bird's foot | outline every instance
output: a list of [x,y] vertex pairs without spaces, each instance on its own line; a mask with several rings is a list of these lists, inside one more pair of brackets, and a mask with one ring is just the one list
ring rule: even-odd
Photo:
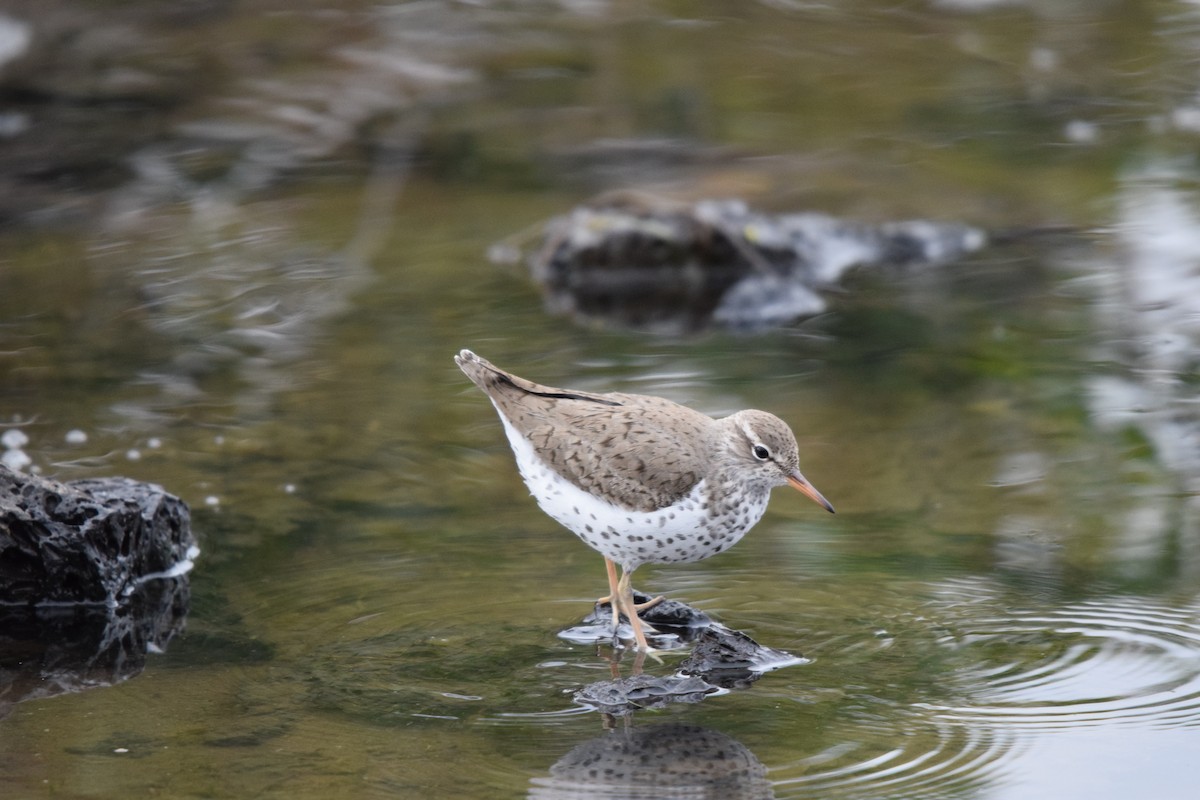
[[655,607],[665,599],[665,596],[660,595],[642,603],[636,603],[632,606],[635,611],[640,612]]
[[[654,607],[660,603],[665,599],[665,595],[660,595],[642,603],[634,603],[633,607],[635,611],[640,612]],[[612,594],[596,599],[596,605],[604,605],[612,603]]]
[[656,663],[660,665],[664,663],[660,655],[662,651],[649,646],[644,640],[640,642],[636,641],[630,642],[621,638],[619,630],[614,629],[612,638],[613,658],[613,670],[622,657],[618,655],[630,650],[634,653],[633,674],[639,674],[647,657],[651,658]]

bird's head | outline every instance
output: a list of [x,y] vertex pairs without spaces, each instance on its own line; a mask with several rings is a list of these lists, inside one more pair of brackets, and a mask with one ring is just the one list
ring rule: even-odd
[[800,472],[798,448],[794,434],[784,421],[772,414],[756,410],[739,411],[724,419],[726,434],[722,444],[727,450],[725,455],[734,461],[740,474],[758,484],[771,488],[784,485],[790,485],[832,513],[835,509]]

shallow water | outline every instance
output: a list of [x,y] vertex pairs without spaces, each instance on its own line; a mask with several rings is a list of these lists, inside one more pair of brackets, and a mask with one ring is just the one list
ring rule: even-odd
[[[630,3],[470,9],[427,3],[276,14],[255,7],[152,29],[187,55],[216,32],[230,41],[214,83],[173,113],[166,144],[134,144],[131,182],[89,198],[87,214],[9,224],[0,256],[0,429],[23,431],[32,466],[63,479],[116,473],[159,483],[191,503],[199,543],[187,631],[123,684],[0,706],[0,795],[16,797],[695,797],[864,798],[1192,797],[1191,761],[1200,725],[1200,419],[1194,401],[1200,260],[1194,4],[754,4],[738,11],[708,5],[693,19]],[[601,559],[539,512],[520,482],[494,411],[450,360],[464,346],[529,378],[567,387],[658,393],[716,415],[751,406],[775,411],[797,429],[805,474],[839,509],[832,517],[794,493],[777,492],[765,519],[731,551],[699,564],[639,569],[636,585],[687,602],[765,644],[809,659],[701,703],[639,713],[611,729],[571,693],[611,674],[606,650],[560,640],[606,588]],[[924,218],[967,222],[1010,235],[963,262],[924,271],[859,273],[829,297],[829,312],[762,335],[655,336],[548,316],[522,268],[488,264],[488,247],[602,189],[634,187],[690,198],[737,195],[764,209],[813,209],[868,220]],[[639,791],[597,788],[580,763],[626,768],[655,764]],[[616,137],[647,137],[635,152],[612,145]],[[668,674],[682,652],[646,669]]]

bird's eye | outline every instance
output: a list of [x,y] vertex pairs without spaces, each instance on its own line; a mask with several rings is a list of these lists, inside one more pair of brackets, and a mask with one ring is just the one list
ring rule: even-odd
[[753,454],[758,460],[765,461],[769,459],[771,454],[767,447],[761,444],[755,444],[752,449]]

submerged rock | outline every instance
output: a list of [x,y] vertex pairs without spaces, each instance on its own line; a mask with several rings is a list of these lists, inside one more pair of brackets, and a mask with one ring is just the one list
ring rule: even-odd
[[[691,331],[714,323],[740,329],[762,329],[821,312],[826,306],[819,292],[832,287],[851,269],[864,266],[905,267],[949,262],[985,245],[984,232],[961,224],[914,221],[870,225],[814,213],[772,215],[753,211],[740,201],[704,201],[691,205],[658,201],[641,196],[622,194],[546,222],[542,229],[542,242],[528,259],[533,278],[541,285],[549,310],[586,321],[599,320],[633,327]],[[514,257],[512,249],[497,248],[494,253]]]
[[64,483],[19,473],[0,465],[0,604],[31,606],[68,605],[95,605],[116,607],[145,581],[186,573],[196,552],[187,505],[158,486],[122,478],[87,479]]

